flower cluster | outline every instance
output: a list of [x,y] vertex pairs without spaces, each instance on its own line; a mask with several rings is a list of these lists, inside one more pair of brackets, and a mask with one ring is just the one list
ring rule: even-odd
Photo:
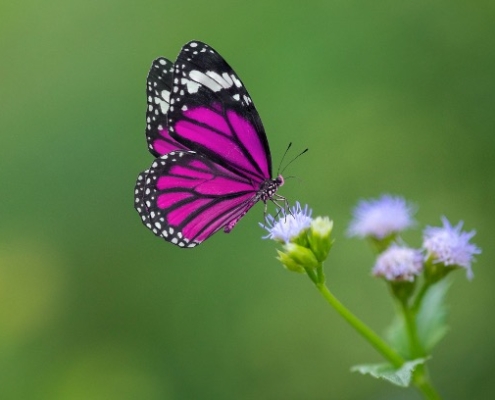
[[389,195],[385,195],[378,199],[364,200],[359,202],[353,212],[353,219],[349,226],[348,231],[348,236],[367,237],[372,237],[381,240],[389,236],[394,235],[414,225],[413,215],[415,208],[400,197],[394,197]]
[[332,243],[330,237],[333,226],[333,222],[327,217],[321,217],[311,218],[312,211],[307,204],[303,207],[297,202],[294,207],[287,209],[280,209],[278,213],[278,218],[268,215],[266,220],[266,224],[260,224],[260,226],[268,231],[267,235],[262,238],[267,239],[271,239],[282,243],[284,252],[278,250],[278,258],[287,269],[297,272],[305,272],[312,269],[321,268],[322,263],[328,256]]
[[414,281],[415,277],[421,273],[423,269],[423,257],[421,252],[417,250],[395,244],[392,244],[387,250],[380,254],[372,271],[374,276],[383,277],[387,280],[392,281]]
[[469,242],[471,238],[475,235],[476,231],[464,232],[461,231],[463,222],[459,222],[457,226],[453,227],[446,217],[442,217],[443,227],[427,227],[424,232],[424,239],[423,246],[426,251],[426,259],[436,264],[442,264],[447,267],[458,267],[465,268],[468,279],[472,279],[473,275],[471,267],[471,263],[474,259],[474,255],[481,253],[481,250],[475,245]]
[[260,226],[268,231],[268,235],[264,236],[263,239],[271,239],[283,243],[287,243],[298,236],[303,231],[309,228],[312,220],[311,216],[312,211],[307,204],[303,209],[298,201],[295,206],[287,211],[284,209],[280,209],[279,215],[278,219],[271,215],[267,215],[266,220],[266,225],[260,223]]
[[441,278],[455,268],[464,268],[467,272],[467,276],[470,280],[473,276],[471,265],[474,255],[480,254],[481,250],[469,241],[475,235],[475,231],[467,232],[462,231],[462,221],[454,228],[444,216],[442,219],[443,227],[428,227],[424,230],[422,250],[412,249],[403,244],[396,244],[399,233],[415,224],[412,215],[415,208],[402,198],[385,195],[380,198],[360,202],[353,212],[354,217],[348,229],[348,235],[371,238],[382,252],[379,256],[373,269],[373,274],[389,281],[413,281],[424,269],[428,277]]
[[[421,249],[410,248],[398,237],[402,231],[416,224],[412,216],[416,208],[401,197],[385,195],[377,199],[362,200],[354,210],[353,217],[348,229],[348,235],[372,239],[380,253],[372,271],[374,276],[381,277],[390,282],[414,282],[416,278],[424,272],[426,278],[433,282],[441,278],[454,269],[465,268],[469,279],[473,276],[471,265],[475,255],[481,253],[480,249],[469,241],[476,232],[462,232],[462,221],[454,227],[444,216],[442,219],[443,227],[426,227],[423,234],[423,243]],[[265,224],[259,224],[269,233],[263,238],[275,240],[283,245],[283,251],[278,251],[278,258],[290,271],[303,272],[321,267],[322,262],[327,258],[332,244],[330,237],[334,223],[327,217],[312,218],[312,211],[308,205],[302,206],[297,202],[293,207],[286,209],[279,209],[276,218],[268,214]]]

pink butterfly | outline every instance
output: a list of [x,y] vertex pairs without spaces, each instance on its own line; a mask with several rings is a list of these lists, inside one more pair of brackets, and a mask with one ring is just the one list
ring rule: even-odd
[[150,151],[156,158],[150,168],[139,174],[135,189],[135,207],[145,225],[156,235],[180,247],[194,247],[221,229],[228,233],[258,200],[265,203],[271,199],[286,200],[275,192],[284,182],[281,175],[271,179],[272,168],[270,151],[265,131],[260,118],[248,93],[240,79],[223,58],[209,46],[199,41],[191,41],[182,48],[175,63],[161,57],[153,62],[147,80],[147,90],[148,102],[146,135]]

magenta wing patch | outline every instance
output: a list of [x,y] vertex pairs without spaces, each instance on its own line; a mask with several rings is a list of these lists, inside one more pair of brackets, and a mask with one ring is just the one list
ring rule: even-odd
[[214,105],[210,108],[197,107],[183,111],[183,117],[175,123],[174,132],[181,141],[190,141],[196,149],[227,168],[232,169],[240,174],[260,182],[270,177],[269,164],[261,143],[252,124],[233,110],[224,110]]
[[154,61],[148,74],[147,87],[148,102],[146,134],[149,150],[156,158],[151,167],[140,174],[135,187],[135,207],[145,225],[156,235],[180,247],[194,247],[219,230],[229,232],[254,204],[261,200],[265,202],[273,198],[284,199],[275,193],[283,181],[282,176],[271,179],[271,155],[265,131],[250,96],[238,76],[220,55],[208,45],[198,41],[191,41],[183,47],[175,63],[161,57]]
[[140,214],[144,224],[157,235],[181,247],[194,247],[223,227],[230,231],[233,227],[227,226],[229,222],[236,220],[246,213],[255,203],[258,189],[250,181],[239,176],[203,157],[194,152],[174,151],[155,160],[150,168],[139,175],[136,187],[136,209]]

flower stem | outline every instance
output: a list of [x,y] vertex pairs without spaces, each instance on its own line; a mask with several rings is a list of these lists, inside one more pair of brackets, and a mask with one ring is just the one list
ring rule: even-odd
[[416,296],[416,297],[412,306],[412,310],[416,313],[418,312],[423,300],[423,299],[431,285],[431,283],[427,282],[425,282]]
[[406,326],[409,343],[409,350],[411,358],[413,359],[425,357],[425,353],[418,336],[416,320],[416,314],[415,310],[410,308],[406,302],[400,301],[401,307],[403,313]]
[[413,382],[418,389],[423,395],[425,399],[432,400],[442,400],[439,394],[433,386],[430,380],[428,373],[427,368],[425,364],[421,364],[416,367],[413,373]]
[[[381,354],[396,368],[400,368],[405,363],[405,359],[403,358],[371,329],[347,309],[330,291],[324,282],[314,281],[314,274],[312,280],[320,293],[331,306],[363,337]],[[423,364],[419,364],[414,371],[412,380],[414,384],[423,395],[425,399],[432,400],[441,400],[441,398],[433,386],[428,375],[426,366]],[[414,350],[422,350],[418,340],[417,345],[420,346]],[[412,327],[415,329],[415,323]]]
[[394,367],[399,368],[404,364],[405,360],[371,329],[347,309],[330,291],[324,283],[317,283],[315,285],[320,293],[331,306],[360,334],[381,354],[388,360],[389,360]]
[[[417,311],[422,299],[428,288],[428,285],[424,285],[418,296],[420,300],[411,307],[405,302],[401,302],[402,310],[404,315],[409,342],[410,354],[412,359],[422,358],[426,356],[425,351],[419,339],[418,334],[416,320]],[[424,364],[418,364],[413,373],[413,383],[419,389],[426,399],[435,400],[440,400],[441,397],[433,386],[428,373],[428,367]]]

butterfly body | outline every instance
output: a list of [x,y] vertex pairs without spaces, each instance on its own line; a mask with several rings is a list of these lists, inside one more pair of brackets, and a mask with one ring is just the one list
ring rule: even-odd
[[194,247],[222,228],[228,233],[258,200],[265,203],[273,199],[284,199],[276,193],[283,182],[282,176],[271,179],[271,158],[267,138],[260,118],[246,89],[236,74],[220,55],[204,43],[193,41],[183,47],[175,63],[161,57],[154,61],[148,76],[147,87],[148,102],[146,135],[150,152],[156,157],[150,168],[138,175],[135,191],[135,207],[145,225],[156,235],[181,247]]

